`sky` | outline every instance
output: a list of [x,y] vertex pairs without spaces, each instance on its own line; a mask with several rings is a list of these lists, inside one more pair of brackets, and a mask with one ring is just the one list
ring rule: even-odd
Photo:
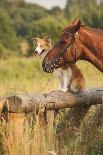
[[54,6],[58,6],[62,8],[64,8],[65,4],[66,4],[66,0],[26,0],[27,2],[31,2],[36,3],[47,8],[48,9],[52,8]]

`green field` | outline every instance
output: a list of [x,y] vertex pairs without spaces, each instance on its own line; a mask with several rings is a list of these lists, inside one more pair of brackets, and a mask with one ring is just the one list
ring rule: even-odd
[[[6,60],[1,60],[0,63],[0,95],[9,95],[13,93],[36,93],[42,92],[44,87],[45,87],[45,92],[48,91],[54,90],[58,88],[58,79],[57,79],[54,74],[52,78],[49,82],[47,82],[51,74],[44,73],[42,70],[41,63],[40,59],[36,57],[32,58],[13,58]],[[102,87],[103,85],[103,77],[102,73],[98,71],[95,67],[87,62],[82,61],[78,61],[78,65],[81,69],[83,73],[86,80],[86,86],[87,88],[94,87]],[[46,84],[46,88],[45,86]]]

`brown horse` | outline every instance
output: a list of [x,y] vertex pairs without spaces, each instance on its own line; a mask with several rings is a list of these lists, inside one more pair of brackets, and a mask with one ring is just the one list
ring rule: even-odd
[[54,46],[48,53],[45,57],[42,64],[43,69],[45,72],[49,72],[49,73],[54,71],[54,69],[56,69],[68,63],[74,63],[78,60],[84,60],[88,61],[93,64],[96,68],[102,72],[103,72],[103,30],[92,28],[85,26],[81,25],[81,21],[77,19],[74,19],[74,20],[71,25],[70,25],[65,29],[64,30],[59,40]]

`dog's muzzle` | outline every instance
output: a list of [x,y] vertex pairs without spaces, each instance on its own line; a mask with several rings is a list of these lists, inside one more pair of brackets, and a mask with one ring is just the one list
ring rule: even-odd
[[41,53],[38,55],[41,56],[45,51],[45,49],[43,49]]

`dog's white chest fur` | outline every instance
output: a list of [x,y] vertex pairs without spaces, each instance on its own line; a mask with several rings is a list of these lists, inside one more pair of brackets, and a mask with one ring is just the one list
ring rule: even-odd
[[71,68],[69,67],[65,70],[64,70],[61,68],[60,68],[56,70],[55,69],[55,74],[59,79],[60,83],[59,90],[64,91],[62,92],[67,92],[68,90],[68,86],[71,82],[72,77],[73,77]]

